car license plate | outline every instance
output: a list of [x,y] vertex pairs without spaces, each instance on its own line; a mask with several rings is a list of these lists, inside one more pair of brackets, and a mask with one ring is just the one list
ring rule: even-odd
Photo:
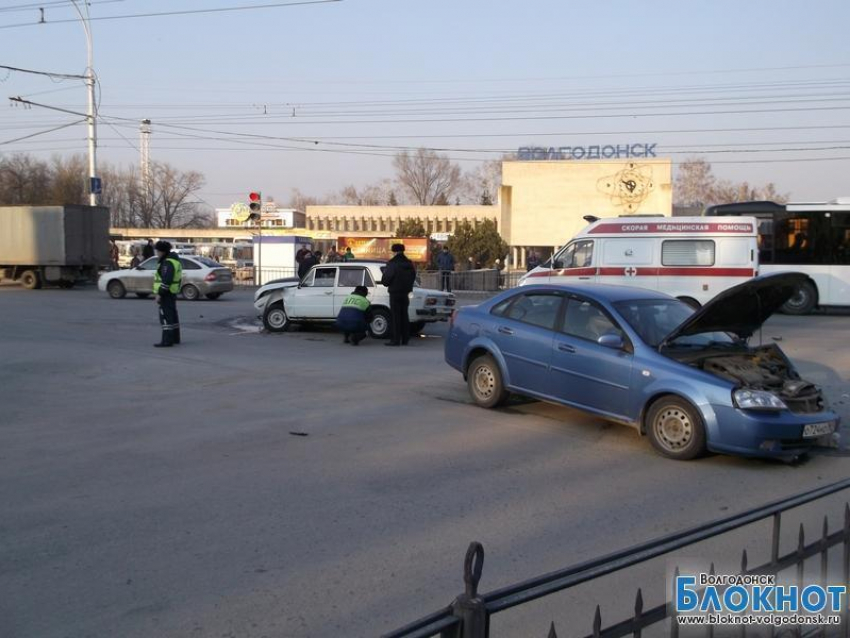
[[802,433],[803,438],[810,438],[817,437],[829,434],[834,431],[834,422],[823,422],[804,425],[803,434]]

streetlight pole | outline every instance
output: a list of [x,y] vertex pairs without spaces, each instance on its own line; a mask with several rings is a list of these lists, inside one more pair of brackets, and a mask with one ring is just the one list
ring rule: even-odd
[[97,176],[97,164],[96,155],[97,143],[96,102],[95,91],[96,79],[93,64],[93,49],[92,36],[88,14],[88,7],[85,16],[78,4],[78,0],[71,0],[81,20],[85,33],[87,45],[87,58],[86,81],[88,92],[88,140],[89,162],[89,173],[90,181],[89,185],[90,199],[90,205],[94,206],[98,205],[98,188],[94,188]]

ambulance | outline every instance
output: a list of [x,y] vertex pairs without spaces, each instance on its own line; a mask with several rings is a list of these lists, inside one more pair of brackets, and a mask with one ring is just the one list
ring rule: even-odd
[[695,307],[701,306],[720,292],[758,275],[758,239],[756,218],[750,217],[642,217],[598,218],[587,215],[588,226],[542,265],[527,273],[518,285],[545,283],[571,283],[581,282],[626,285],[656,290],[674,296]]

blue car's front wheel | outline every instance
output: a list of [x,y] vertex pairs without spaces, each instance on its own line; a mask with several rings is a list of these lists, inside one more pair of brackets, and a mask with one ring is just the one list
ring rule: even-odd
[[477,405],[487,408],[492,408],[504,403],[508,396],[508,392],[504,388],[501,372],[497,363],[490,355],[481,355],[474,359],[467,369],[467,381],[470,394]]
[[646,419],[646,431],[653,445],[662,455],[679,460],[688,460],[699,457],[705,452],[706,446],[705,429],[700,415],[688,402],[674,395],[667,395],[656,400],[649,409]]

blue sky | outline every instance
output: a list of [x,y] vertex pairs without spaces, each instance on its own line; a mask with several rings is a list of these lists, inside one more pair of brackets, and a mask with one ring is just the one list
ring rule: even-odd
[[[786,1],[624,1],[345,0],[339,3],[227,13],[94,22],[95,65],[101,84],[101,113],[112,126],[102,123],[100,160],[125,165],[138,162],[137,119],[153,119],[152,156],[183,168],[203,171],[208,183],[201,196],[215,206],[227,206],[254,188],[286,201],[292,188],[320,194],[390,176],[392,145],[444,147],[466,167],[527,143],[552,146],[656,142],[660,154],[679,160],[705,152],[720,177],[757,183],[772,181],[798,199],[827,199],[850,192],[847,176],[850,160],[767,163],[763,160],[850,157],[850,141],[850,46],[846,35],[850,6],[846,0]],[[0,29],[0,64],[77,74],[85,68],[85,46],[79,23]],[[0,72],[1,97],[20,95],[73,110],[85,108],[85,93],[81,84]],[[272,0],[119,0],[91,4],[92,16],[259,4]],[[0,141],[72,121],[74,117],[37,109],[0,109]],[[83,125],[1,147],[0,151],[25,150],[44,156],[85,151]],[[36,10],[8,12],[3,9],[30,2],[10,0],[0,3],[0,25],[35,21]],[[59,6],[46,12],[48,21],[75,17],[71,8]],[[717,113],[737,110],[771,110],[757,113]],[[716,131],[722,129],[786,129],[782,130]],[[293,136],[304,142],[267,139]]]

